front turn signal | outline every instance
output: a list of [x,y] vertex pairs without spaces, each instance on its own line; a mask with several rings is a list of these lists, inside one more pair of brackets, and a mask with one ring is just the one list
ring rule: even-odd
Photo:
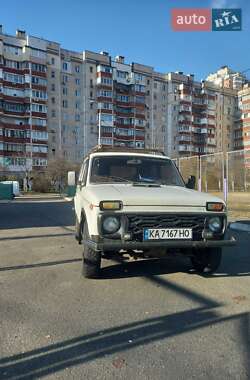
[[215,211],[219,212],[224,211],[225,207],[224,203],[218,202],[208,202],[206,205],[207,212],[208,211]]
[[100,209],[103,210],[120,210],[122,207],[122,202],[120,201],[101,201],[99,205]]

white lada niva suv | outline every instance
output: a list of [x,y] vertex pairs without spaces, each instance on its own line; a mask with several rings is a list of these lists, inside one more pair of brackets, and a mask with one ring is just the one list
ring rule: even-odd
[[91,151],[84,159],[80,172],[74,200],[76,219],[76,239],[83,244],[83,275],[88,278],[97,278],[100,274],[101,258],[120,258],[123,254],[128,254],[134,257],[150,258],[157,257],[161,258],[176,252],[189,257],[194,269],[199,272],[210,274],[217,269],[221,261],[222,247],[236,244],[234,239],[228,240],[224,238],[227,225],[226,205],[222,200],[209,194],[193,190],[194,184],[193,177],[186,185],[173,161],[160,152],[147,150],[140,150],[120,148],[107,148],[99,146]]

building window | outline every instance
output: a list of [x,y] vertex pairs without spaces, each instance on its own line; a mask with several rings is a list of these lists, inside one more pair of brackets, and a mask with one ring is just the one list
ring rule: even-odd
[[68,101],[67,100],[63,100],[62,104],[63,106],[63,108],[68,108]]
[[32,71],[42,72],[46,72],[46,66],[41,64],[32,63]]
[[112,98],[112,91],[106,90],[101,90],[98,92],[98,96],[101,97],[108,97]]
[[35,76],[32,76],[32,82],[33,84],[37,84],[42,86],[46,86],[47,84],[47,80],[43,78]]
[[4,72],[3,74],[4,80],[9,81],[7,82],[20,83],[24,83],[24,76],[22,75],[15,74]]
[[75,96],[80,96],[80,90],[75,90]]
[[117,76],[118,78],[122,78],[125,79],[127,77],[128,73],[123,71],[117,70]]
[[51,78],[55,78],[55,71],[51,71]]
[[67,75],[63,75],[63,83],[67,83],[68,82],[68,78]]
[[93,85],[93,79],[90,79],[90,86],[92,89]]
[[53,96],[51,99],[52,104],[55,104],[55,98]]
[[52,83],[51,86],[51,91],[55,91],[55,84]]
[[75,80],[76,85],[80,85],[80,80],[81,79],[77,78]]
[[154,85],[154,89],[157,89],[157,82],[155,82]]
[[63,95],[67,95],[68,92],[66,87],[63,87]]
[[53,64],[54,66],[55,62],[55,58],[53,56],[51,59],[51,64]]
[[56,113],[55,110],[52,110],[51,113],[51,117],[54,117],[52,118],[56,117]]
[[78,65],[76,66],[75,67],[75,71],[79,73],[80,71],[80,66]]
[[90,69],[90,73],[93,73],[93,67],[91,66],[88,68]]
[[80,121],[80,115],[79,114],[75,114],[75,121]]
[[68,64],[65,62],[63,62],[63,70],[67,71],[68,69]]

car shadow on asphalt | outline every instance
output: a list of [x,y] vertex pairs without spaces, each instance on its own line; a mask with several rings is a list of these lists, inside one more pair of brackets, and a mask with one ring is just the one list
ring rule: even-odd
[[170,257],[162,259],[139,259],[135,261],[128,261],[122,257],[120,258],[112,260],[112,265],[105,266],[101,269],[101,273],[100,280],[124,278],[134,277],[149,276],[161,275],[175,273],[185,272],[189,271],[191,267],[188,260],[182,257],[176,257],[172,258]]
[[2,229],[7,230],[5,229],[44,227],[70,226],[74,224],[74,215],[71,202],[32,202],[18,203],[19,202],[11,204],[1,204],[0,232]]
[[69,232],[67,233],[50,234],[36,235],[32,235],[16,236],[12,236],[0,237],[0,242],[3,241],[21,240],[31,239],[40,238],[45,238],[58,237],[71,236],[75,234],[73,232]]
[[102,358],[110,357],[111,365],[115,366],[114,362],[115,357],[111,355],[119,355],[120,363],[127,363],[123,357],[125,351],[170,338],[197,331],[201,334],[204,328],[227,323],[232,322],[236,323],[238,327],[237,344],[240,348],[242,364],[247,378],[250,374],[249,367],[249,313],[242,313],[235,315],[222,317],[220,311],[222,304],[198,292],[178,284],[169,281],[161,277],[149,275],[146,278],[150,285],[160,286],[168,292],[174,292],[177,297],[184,297],[195,302],[196,306],[190,310],[186,310],[160,316],[148,318],[109,328],[92,333],[70,339],[6,357],[0,358],[0,378],[12,380],[17,379],[27,380],[33,378],[39,378],[54,374],[67,368],[74,367]]
[[80,258],[71,258],[73,259],[68,259],[55,261],[38,263],[30,264],[18,265],[14,266],[0,267],[0,272],[11,271],[24,269],[28,269],[37,268],[54,266],[59,265],[68,264],[78,262],[83,260]]
[[113,261],[112,265],[108,265],[102,268],[101,273],[101,279],[109,279],[144,276],[151,275],[161,275],[180,272],[187,273],[191,275],[198,274],[203,277],[208,277],[211,279],[217,279],[221,277],[246,277],[250,276],[250,243],[249,234],[243,233],[227,231],[228,236],[233,235],[237,240],[237,246],[223,249],[222,262],[216,273],[209,275],[199,273],[194,271],[188,258],[181,256],[172,256],[170,255],[164,259],[150,259],[134,261],[128,261],[124,258],[120,257],[114,260]]

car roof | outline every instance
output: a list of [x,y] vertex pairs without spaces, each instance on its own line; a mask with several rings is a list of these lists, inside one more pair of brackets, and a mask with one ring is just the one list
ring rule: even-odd
[[95,153],[90,153],[89,157],[94,157],[113,156],[131,156],[136,157],[134,156],[141,157],[155,158],[166,159],[170,159],[169,157],[158,154],[143,153],[139,153],[135,152],[136,153],[128,152],[97,152]]
[[165,155],[165,153],[159,150],[153,149],[132,148],[121,146],[114,147],[110,146],[96,145],[98,146],[96,146],[90,150],[87,156],[122,156],[144,156],[153,158],[153,157],[169,159],[170,158]]

